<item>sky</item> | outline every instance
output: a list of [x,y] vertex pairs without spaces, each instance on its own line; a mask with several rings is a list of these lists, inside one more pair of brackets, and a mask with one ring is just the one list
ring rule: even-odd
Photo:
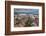
[[39,14],[39,9],[28,9],[18,8],[14,8],[14,14]]

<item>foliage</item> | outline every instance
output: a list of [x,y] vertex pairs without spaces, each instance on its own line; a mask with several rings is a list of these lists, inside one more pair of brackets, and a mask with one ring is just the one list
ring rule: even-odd
[[33,19],[29,17],[25,24],[26,24],[25,27],[35,26],[31,23],[33,23]]

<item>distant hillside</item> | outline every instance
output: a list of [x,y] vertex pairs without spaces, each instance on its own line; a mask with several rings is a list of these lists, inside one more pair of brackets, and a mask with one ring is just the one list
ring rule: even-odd
[[38,15],[38,12],[15,12],[14,15],[19,14],[31,14]]

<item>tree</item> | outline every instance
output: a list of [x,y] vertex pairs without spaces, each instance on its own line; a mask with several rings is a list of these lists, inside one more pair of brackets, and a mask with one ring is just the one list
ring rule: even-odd
[[33,24],[33,19],[29,17],[28,18],[28,19],[25,24],[26,24],[25,27],[28,27],[33,26],[32,22]]

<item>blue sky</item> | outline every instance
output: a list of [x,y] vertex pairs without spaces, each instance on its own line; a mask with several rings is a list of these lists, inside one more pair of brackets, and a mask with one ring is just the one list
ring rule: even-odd
[[39,9],[26,9],[14,8],[14,14],[17,14],[15,13],[20,14],[39,14]]

